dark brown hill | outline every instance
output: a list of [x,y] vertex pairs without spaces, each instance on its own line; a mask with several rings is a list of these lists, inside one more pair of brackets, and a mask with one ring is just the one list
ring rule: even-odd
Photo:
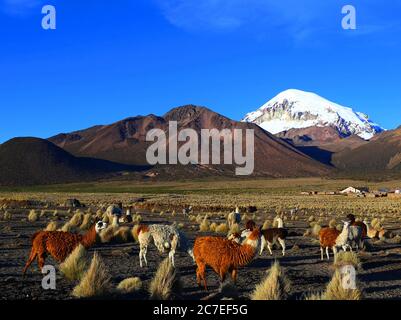
[[113,163],[108,161],[88,158],[78,158],[72,155],[50,142],[46,140],[35,138],[15,138],[0,145],[0,185],[5,186],[20,186],[39,185],[63,183],[94,180],[113,176],[122,171],[133,171],[138,168],[130,166]]
[[[328,167],[312,159],[281,139],[267,132],[254,124],[235,121],[221,115],[203,107],[189,105],[172,109],[162,117],[151,115],[128,118],[110,125],[98,126],[67,134],[61,134],[51,138],[49,140],[74,155],[97,158],[132,165],[146,165],[146,149],[151,143],[145,141],[146,134],[150,129],[159,128],[167,132],[169,121],[178,121],[178,129],[189,128],[195,129],[199,134],[201,129],[255,129],[255,175],[262,175],[276,177],[309,176],[326,175],[329,171]],[[169,175],[174,175],[174,166],[169,166]],[[200,166],[194,166],[196,176]],[[203,166],[201,171],[208,170],[208,166]],[[215,170],[220,168],[213,168],[211,174]]]

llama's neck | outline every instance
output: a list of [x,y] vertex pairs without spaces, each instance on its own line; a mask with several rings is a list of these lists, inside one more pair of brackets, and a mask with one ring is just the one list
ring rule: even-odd
[[238,249],[233,256],[234,259],[235,256],[234,262],[236,265],[241,267],[244,266],[248,265],[253,259],[254,258],[257,251],[257,248],[252,245],[248,244],[241,244]]
[[283,228],[284,226],[283,220],[281,218],[277,218],[278,228]]
[[336,245],[341,245],[345,244],[348,238],[349,232],[349,226],[345,226],[345,224],[342,231],[339,235],[336,240]]
[[92,227],[86,234],[82,236],[81,243],[85,248],[88,248],[95,244],[97,236],[96,230],[95,227]]

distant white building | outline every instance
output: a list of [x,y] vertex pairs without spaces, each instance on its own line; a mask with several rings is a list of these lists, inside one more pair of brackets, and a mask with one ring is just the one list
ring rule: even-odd
[[339,192],[342,194],[352,194],[350,193],[357,194],[361,194],[362,192],[361,190],[353,187],[349,187]]
[[401,194],[401,189],[396,189],[395,192],[395,194]]

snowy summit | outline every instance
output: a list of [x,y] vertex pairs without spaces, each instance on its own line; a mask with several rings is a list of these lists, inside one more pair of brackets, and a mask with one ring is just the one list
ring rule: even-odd
[[383,128],[369,120],[368,116],[360,112],[355,112],[351,108],[342,106],[319,96],[313,93],[294,89],[290,89],[282,92],[257,110],[246,115],[242,121],[255,123],[264,129],[274,134],[291,129],[304,128],[315,126],[323,127],[330,126],[336,128],[342,136],[347,136],[355,134],[366,140],[371,139],[374,135],[383,131]]

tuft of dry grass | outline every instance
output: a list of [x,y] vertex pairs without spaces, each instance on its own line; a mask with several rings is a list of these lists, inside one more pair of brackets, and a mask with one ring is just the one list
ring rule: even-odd
[[317,292],[315,293],[310,293],[306,295],[304,299],[308,301],[317,300],[324,300],[324,294],[322,293]]
[[222,223],[218,225],[215,230],[216,233],[228,233],[229,229],[227,224],[226,223]]
[[218,225],[216,225],[218,224],[214,222],[210,224],[209,229],[211,232],[215,232]]
[[75,227],[72,226],[69,221],[67,222],[61,227],[60,231],[67,232],[73,232],[75,231]]
[[401,236],[398,234],[396,235],[391,239],[388,239],[387,242],[393,244],[401,244]]
[[270,228],[272,225],[272,224],[270,220],[266,220],[263,225],[262,228],[262,230],[266,230]]
[[199,231],[202,232],[208,232],[210,229],[210,222],[206,219],[204,219],[200,225],[199,227]]
[[104,214],[102,210],[100,210],[100,209],[96,211],[96,219],[103,219]]
[[362,300],[362,292],[358,289],[346,289],[343,284],[343,282],[340,271],[336,270],[331,280],[327,286],[326,290],[322,296],[323,300]]
[[114,235],[117,229],[114,226],[110,225],[105,229],[101,230],[100,234],[99,235],[100,239],[102,243],[107,243],[111,242],[114,237]]
[[129,227],[123,226],[125,227],[120,227],[114,232],[112,240],[119,243],[125,243],[133,240],[133,235],[132,237],[131,231]]
[[110,224],[110,220],[108,215],[105,213],[103,215],[102,221],[106,223]]
[[92,225],[94,221],[93,220],[91,213],[88,213],[83,216],[83,217],[81,225],[80,224],[79,229],[84,230],[88,230]]
[[312,233],[314,237],[318,237],[319,233],[322,228],[318,223],[317,223],[313,225],[312,229]]
[[57,222],[55,221],[51,221],[51,223],[50,221],[44,230],[47,231],[56,231],[58,226],[57,227]]
[[84,274],[80,282],[73,290],[72,295],[79,298],[90,297],[99,297],[107,295],[111,292],[111,284],[110,279],[109,272],[107,268],[101,258],[97,252],[95,252],[88,270]]
[[11,220],[12,216],[10,212],[9,211],[5,211],[3,215],[3,219],[6,220]]
[[334,263],[334,267],[336,268],[340,268],[346,265],[352,265],[355,269],[359,269],[361,266],[360,260],[355,252],[347,251],[346,252],[342,251],[336,255]]
[[39,214],[34,210],[30,210],[28,217],[28,221],[33,222],[35,222],[39,220]]
[[72,281],[81,279],[84,273],[87,266],[87,252],[83,245],[79,244],[73,251],[61,265],[60,263],[60,271],[64,276],[68,280]]
[[81,211],[77,210],[76,212],[70,220],[69,223],[72,227],[78,227],[82,224],[84,217],[83,213]]
[[376,230],[379,230],[381,227],[380,220],[377,218],[373,218],[375,219],[372,219],[371,223],[371,227]]
[[279,215],[275,217],[273,221],[273,228],[277,228],[278,226],[278,219],[281,217]]
[[134,215],[133,219],[134,223],[138,223],[139,224],[143,219],[141,215],[139,214],[135,214],[137,215]]
[[150,299],[153,300],[171,300],[176,298],[180,296],[182,288],[179,275],[175,268],[173,266],[169,258],[167,256],[160,264],[153,279],[152,280],[149,287]]
[[204,218],[199,214],[198,214],[195,219],[195,221],[199,224],[201,224],[202,221],[204,221]]
[[138,277],[130,277],[132,278],[123,279],[125,280],[121,281],[117,287],[117,290],[122,293],[131,293],[136,292],[141,290],[143,285],[141,279]]
[[232,225],[229,231],[230,234],[236,233],[240,233],[240,228],[239,224],[236,223]]
[[268,272],[268,273],[261,283],[257,285],[255,289],[251,295],[251,300],[284,300],[288,297],[290,289],[290,283],[279,263],[276,261],[272,266]]

